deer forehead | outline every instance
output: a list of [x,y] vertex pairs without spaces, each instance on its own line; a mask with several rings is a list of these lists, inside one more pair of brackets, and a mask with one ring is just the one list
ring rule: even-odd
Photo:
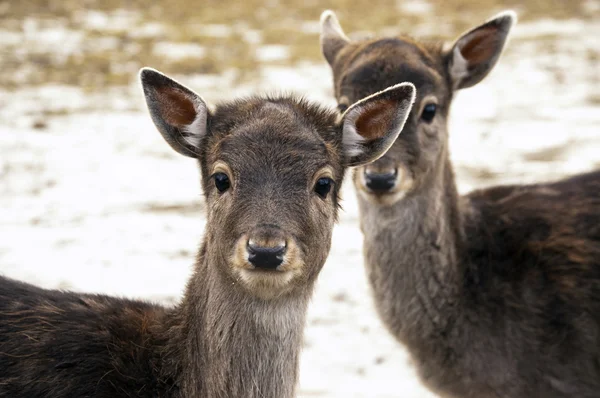
[[229,166],[236,176],[257,176],[271,179],[295,176],[309,178],[321,169],[327,167],[334,169],[341,167],[335,152],[335,146],[323,140],[319,134],[302,126],[282,126],[278,120],[242,126],[219,138],[209,159],[212,163],[223,162]]
[[350,50],[353,60],[367,55],[374,59],[401,59],[407,63],[411,63],[417,66],[424,64],[430,66],[435,66],[440,62],[442,53],[442,45],[437,43],[419,42],[407,37],[389,37],[385,38],[380,38],[357,42],[354,48]]
[[[375,92],[404,81],[409,81],[417,87],[419,95],[424,86],[437,87],[444,84],[443,71],[443,62],[441,51],[424,47],[408,39],[387,38],[367,42],[357,43],[357,47],[348,54],[349,58],[345,63],[343,57],[341,63],[335,67],[339,90],[344,94],[344,90],[369,89],[369,93]],[[358,95],[365,95],[361,91]]]
[[285,168],[291,165],[300,169],[305,169],[316,163],[335,162],[337,153],[341,150],[341,137],[336,140],[338,134],[334,133],[336,115],[331,112],[325,112],[318,108],[301,108],[302,102],[290,103],[265,101],[246,108],[241,113],[234,110],[229,112],[217,111],[212,127],[211,151],[213,161],[220,160],[234,164],[238,168]]

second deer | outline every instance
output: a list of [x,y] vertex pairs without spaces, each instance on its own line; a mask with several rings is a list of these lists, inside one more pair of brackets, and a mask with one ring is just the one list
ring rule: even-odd
[[530,185],[498,186],[459,196],[449,155],[447,119],[454,92],[478,84],[496,64],[515,19],[514,12],[505,12],[465,33],[452,43],[418,40],[403,36],[352,41],[347,38],[332,11],[323,12],[321,40],[323,54],[333,70],[335,96],[342,110],[354,101],[400,81],[414,82],[419,94],[403,132],[386,155],[374,163],[356,169],[353,178],[358,195],[361,228],[364,234],[365,265],[379,314],[389,331],[410,350],[423,383],[442,396],[462,398],[600,397],[600,172],[591,172],[560,181]]

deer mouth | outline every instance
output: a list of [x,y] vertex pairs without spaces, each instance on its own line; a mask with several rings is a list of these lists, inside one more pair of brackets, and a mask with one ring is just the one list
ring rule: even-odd
[[295,284],[292,282],[295,278],[294,272],[288,271],[276,271],[254,270],[240,270],[238,273],[238,279],[247,292],[262,299],[271,299],[277,297],[290,291]]
[[276,268],[268,269],[258,268],[252,265],[253,264],[248,264],[248,268],[245,271],[254,273],[259,274],[266,274],[266,275],[282,273],[287,272],[283,270]]
[[288,292],[296,285],[294,282],[302,273],[301,269],[291,269],[281,266],[276,269],[270,269],[252,268],[249,266],[244,269],[238,269],[237,273],[238,279],[247,291],[252,294],[263,299],[272,299]]
[[241,264],[240,270],[252,275],[260,276],[259,275],[278,277],[287,274],[292,274],[302,269],[303,265],[301,262],[298,262],[295,255],[290,256],[286,254],[281,260],[269,260],[260,266],[256,266],[256,260],[254,263],[247,260]]
[[301,252],[293,238],[269,240],[267,245],[266,240],[254,240],[243,234],[237,242],[231,261],[231,267],[235,276],[249,291],[262,297],[272,297],[286,291],[293,285],[292,281],[302,274],[304,267]]

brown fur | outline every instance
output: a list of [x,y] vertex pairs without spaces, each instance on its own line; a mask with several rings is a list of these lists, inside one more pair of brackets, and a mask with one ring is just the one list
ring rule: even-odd
[[[252,97],[219,105],[211,112],[199,95],[152,69],[143,69],[140,76],[150,114],[160,133],[176,151],[198,159],[207,211],[206,228],[193,273],[181,302],[173,308],[111,297],[48,290],[0,277],[0,397],[206,397],[289,398],[294,396],[306,311],[314,283],[328,255],[344,172],[358,152],[361,162],[371,161],[382,155],[399,133],[414,97],[414,87],[404,84],[352,108],[359,118],[383,99],[395,99],[398,108],[406,111],[382,121],[395,128],[373,144],[368,138],[350,154],[344,143],[349,129],[355,139],[354,125],[332,111],[291,96]],[[252,263],[249,256],[250,241],[257,247],[277,246],[282,241],[286,244],[281,265],[267,270]],[[325,178],[332,181],[328,195],[320,194],[316,183]],[[226,174],[230,183],[229,188],[220,190],[215,173]]]
[[176,89],[169,87],[164,87],[159,90],[161,92],[155,97],[160,101],[161,109],[165,110],[160,115],[169,123],[178,126],[183,126],[191,124],[194,121],[196,114],[192,100],[184,95]]
[[370,139],[382,138],[390,128],[388,120],[392,119],[391,115],[397,111],[394,103],[390,101],[381,101],[378,107],[374,107],[366,111],[365,114],[357,119],[356,124],[357,130],[363,132],[362,135]]
[[[414,82],[419,96],[403,132],[386,155],[373,164],[356,170],[353,179],[358,192],[361,226],[364,233],[365,264],[379,314],[391,333],[409,349],[423,383],[441,396],[463,398],[600,397],[600,171],[579,175],[562,181],[531,185],[495,187],[476,191],[462,197],[458,195],[448,148],[447,118],[454,90],[475,84],[489,72],[498,58],[512,22],[503,15],[466,34],[449,47],[405,37],[348,42],[325,55],[332,66],[336,99],[342,107],[383,87],[402,81]],[[374,193],[365,187],[363,173],[398,169],[399,180],[390,192]],[[437,113],[430,123],[421,118],[427,103],[437,103]],[[468,69],[457,68],[457,47],[467,62]],[[324,17],[324,31],[334,37],[331,21]]]

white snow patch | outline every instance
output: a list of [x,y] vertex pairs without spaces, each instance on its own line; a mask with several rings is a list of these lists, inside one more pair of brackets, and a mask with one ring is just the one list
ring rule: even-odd
[[120,10],[115,10],[109,13],[95,10],[89,10],[83,11],[77,15],[77,18],[86,28],[108,32],[129,31],[131,27],[136,25],[141,16],[135,12],[122,9]]
[[256,54],[256,59],[262,62],[268,62],[279,61],[284,60],[289,58],[290,54],[290,50],[288,46],[282,45],[265,45],[256,49],[255,56]]
[[200,58],[204,57],[206,50],[204,47],[197,44],[189,43],[163,42],[159,42],[154,45],[153,50],[153,54],[163,56],[177,60],[177,59],[196,58]]
[[222,24],[210,24],[206,25],[197,26],[202,35],[210,37],[220,38],[224,38],[229,37],[232,33],[232,29],[230,26]]
[[422,0],[397,0],[396,5],[397,9],[406,14],[413,15],[431,15],[433,10],[433,6],[428,1]]
[[[0,92],[0,273],[49,288],[62,288],[140,298],[171,304],[180,297],[204,229],[205,218],[196,162],[172,151],[154,127],[144,107],[138,82],[129,87],[91,94],[71,87],[57,85]],[[568,22],[566,28],[559,26],[536,28],[538,32],[572,32],[552,39],[552,52],[542,44],[514,36],[495,70],[478,86],[461,91],[451,108],[450,145],[461,192],[493,184],[544,181],[600,167],[600,106],[588,100],[589,95],[600,92],[598,61],[590,60],[589,54],[598,48],[597,24],[579,22],[580,28]],[[362,245],[355,194],[349,178],[343,188],[343,213],[334,231],[332,250],[310,305],[301,367],[299,397],[423,398],[432,396],[419,384],[404,349],[392,339],[376,317],[363,266]],[[244,94],[277,91],[294,91],[333,106],[331,74],[325,62],[263,67],[256,80],[238,84],[238,71],[229,69],[218,75],[177,76],[178,80],[199,92],[210,103]],[[30,122],[40,116],[48,124],[46,129],[32,130]],[[70,33],[53,36],[53,41],[75,37]],[[226,27],[212,30],[226,35]],[[40,32],[40,25],[30,32]]]

